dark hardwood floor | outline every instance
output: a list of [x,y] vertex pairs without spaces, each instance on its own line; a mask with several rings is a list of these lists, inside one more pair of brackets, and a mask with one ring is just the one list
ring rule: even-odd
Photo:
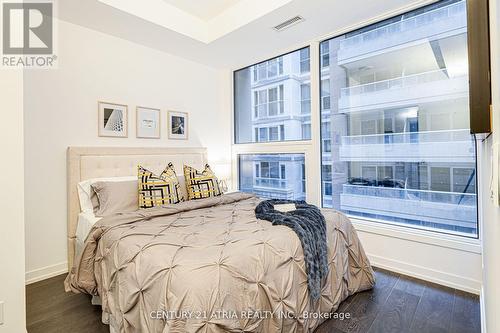
[[[351,296],[341,304],[337,312],[349,313],[351,318],[342,320],[331,319],[320,326],[314,333],[379,333],[471,333],[480,332],[480,309],[478,296],[376,268],[377,283],[374,289]],[[63,286],[65,274],[36,283],[27,286],[27,325],[28,333],[50,333],[54,332],[87,333],[109,332],[108,326],[101,323],[100,307],[91,305],[89,295],[65,293]]]
[[374,289],[351,296],[342,303],[337,312],[349,313],[351,318],[343,320],[330,320],[322,324],[314,333],[437,333],[481,333],[479,297],[471,294],[384,270],[376,269],[376,285]]

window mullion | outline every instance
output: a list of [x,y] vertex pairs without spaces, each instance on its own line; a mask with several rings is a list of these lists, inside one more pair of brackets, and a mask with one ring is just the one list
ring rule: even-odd
[[310,81],[311,109],[311,148],[309,152],[305,157],[306,185],[307,202],[320,206],[321,204],[321,192],[322,188],[321,181],[321,147],[320,124],[321,120],[320,109],[320,72],[319,49],[319,42],[314,42],[310,44],[310,69],[311,77]]

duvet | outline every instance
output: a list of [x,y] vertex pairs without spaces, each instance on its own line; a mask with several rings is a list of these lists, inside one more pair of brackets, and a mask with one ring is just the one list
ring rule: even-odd
[[303,253],[300,241],[292,230],[284,226],[273,226],[270,222],[256,219],[254,210],[260,199],[245,193],[231,193],[219,197],[185,202],[173,205],[108,216],[96,223],[86,240],[83,251],[77,259],[65,282],[66,291],[81,292],[101,296],[103,312],[109,317],[115,331],[124,332],[310,332],[336,310],[341,301],[353,293],[371,288],[374,283],[374,275],[356,233],[347,217],[333,210],[323,210],[327,225],[328,258],[329,272],[323,282],[319,300],[313,302],[309,296]]

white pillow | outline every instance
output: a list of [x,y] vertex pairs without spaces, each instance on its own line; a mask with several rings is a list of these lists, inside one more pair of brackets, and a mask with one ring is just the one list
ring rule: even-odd
[[178,178],[181,193],[184,199],[184,201],[188,201],[188,197],[187,190],[186,186],[185,177],[184,175],[177,175],[177,180]]
[[93,212],[93,207],[91,199],[92,194],[92,190],[91,185],[99,181],[126,181],[137,180],[137,176],[126,176],[122,177],[115,177],[99,178],[89,179],[78,183],[77,187],[80,204],[81,212]]

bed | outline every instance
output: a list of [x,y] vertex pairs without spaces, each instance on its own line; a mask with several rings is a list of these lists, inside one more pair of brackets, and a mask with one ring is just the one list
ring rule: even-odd
[[[273,226],[270,222],[257,219],[253,209],[262,200],[250,194],[235,192],[213,198],[194,200],[166,206],[110,215],[95,221],[75,261],[70,256],[70,273],[65,283],[66,290],[101,296],[103,318],[108,318],[111,332],[312,332],[320,323],[329,318],[343,300],[354,293],[371,288],[374,283],[374,275],[354,229],[346,216],[333,210],[323,210],[327,225],[328,256],[329,272],[323,283],[319,300],[313,302],[308,294],[304,257],[300,241],[292,230],[284,226]],[[206,162],[206,149],[136,148],[69,148],[68,156],[68,254],[74,257],[79,210],[75,189],[78,182],[89,178],[133,175],[137,164],[159,168],[172,161],[178,171],[184,163],[199,167]]]

